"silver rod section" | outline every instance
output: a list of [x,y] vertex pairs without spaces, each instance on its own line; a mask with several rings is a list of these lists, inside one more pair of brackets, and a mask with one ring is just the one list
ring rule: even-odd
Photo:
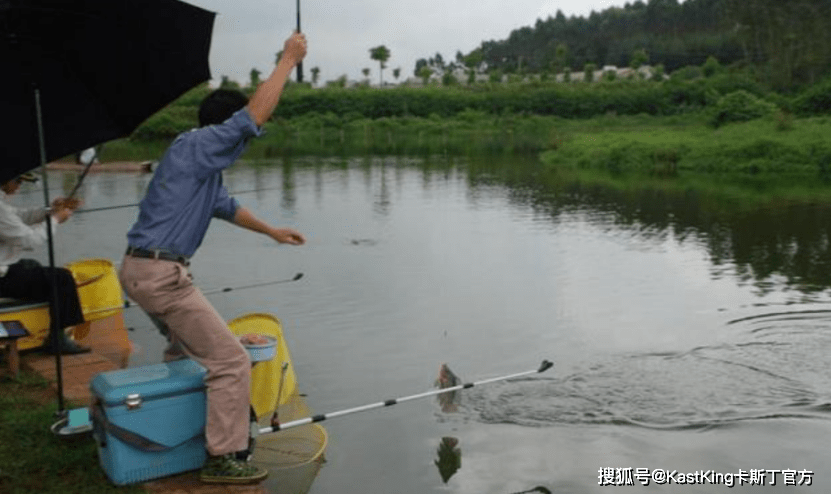
[[320,422],[324,420],[377,408],[392,406],[404,402],[473,387],[476,386],[544,372],[554,365],[550,361],[544,360],[538,369],[532,370],[455,386],[426,392],[381,402],[374,403],[352,408],[295,420],[274,426],[261,428],[258,434],[266,434],[312,423]]

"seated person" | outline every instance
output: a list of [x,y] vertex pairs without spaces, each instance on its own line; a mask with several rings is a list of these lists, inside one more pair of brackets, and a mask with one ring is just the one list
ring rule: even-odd
[[[90,325],[84,319],[74,278],[69,270],[58,267],[51,269],[43,266],[36,260],[22,258],[23,251],[30,251],[47,240],[46,219],[51,218],[53,228],[67,220],[82,202],[76,199],[59,198],[54,201],[50,213],[43,208],[17,208],[7,204],[7,199],[18,191],[23,181],[34,182],[38,179],[32,174],[26,173],[0,185],[0,296],[33,301],[49,301],[54,281],[57,285],[58,301],[57,328],[62,329],[78,325]],[[66,332],[60,330],[57,341],[63,354],[75,354],[89,352],[89,348],[78,344],[69,338]],[[50,336],[43,349],[51,354],[57,352],[54,336]],[[50,305],[51,317],[55,318],[55,308]]]

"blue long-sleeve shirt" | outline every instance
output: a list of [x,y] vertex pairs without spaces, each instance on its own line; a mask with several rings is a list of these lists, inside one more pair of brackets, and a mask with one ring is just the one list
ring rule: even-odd
[[129,245],[137,248],[162,250],[189,257],[193,255],[202,242],[213,217],[232,221],[239,206],[238,202],[230,196],[222,181],[222,171],[234,163],[244,150],[247,139],[262,134],[245,107],[221,124],[198,128],[182,134],[175,139],[159,163],[144,198],[141,202],[138,219],[127,235]]

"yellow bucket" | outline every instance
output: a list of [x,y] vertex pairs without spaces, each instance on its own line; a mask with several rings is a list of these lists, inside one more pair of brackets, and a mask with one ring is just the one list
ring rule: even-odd
[[[281,321],[275,315],[264,313],[251,313],[236,318],[228,322],[229,329],[238,336],[250,333],[274,337],[277,341],[276,355],[270,360],[256,363],[253,367],[251,381],[251,401],[258,418],[266,414],[273,412],[276,406],[284,404],[295,394],[297,387],[296,375],[286,343],[283,337]],[[286,372],[282,372],[283,363],[287,363]]]
[[67,264],[65,267],[71,271],[78,287],[78,293],[85,320],[92,321],[106,318],[115,314],[123,308],[124,300],[116,269],[111,261],[104,259],[87,259]]

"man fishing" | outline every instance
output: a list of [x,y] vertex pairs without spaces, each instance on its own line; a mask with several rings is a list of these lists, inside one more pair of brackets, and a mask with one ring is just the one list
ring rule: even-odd
[[261,127],[271,116],[277,106],[287,79],[294,67],[304,59],[307,50],[305,36],[297,31],[285,41],[283,53],[271,75],[257,89],[249,101],[237,91],[216,90],[203,101],[199,110],[199,128],[183,133],[176,138],[160,161],[141,204],[137,221],[128,233],[128,248],[120,270],[120,280],[125,291],[155,320],[162,323],[169,332],[170,344],[164,355],[165,362],[189,356],[207,368],[206,380],[207,390],[206,447],[209,456],[199,477],[205,483],[248,483],[260,481],[268,475],[266,470],[249,464],[244,453],[248,447],[251,366],[248,354],[215,309],[192,283],[188,262],[203,240],[212,218],[217,217],[249,230],[267,235],[280,244],[303,245],[305,237],[294,229],[273,227],[257,218],[228,194],[222,180],[222,171],[233,164],[242,153],[248,140],[261,134]]

